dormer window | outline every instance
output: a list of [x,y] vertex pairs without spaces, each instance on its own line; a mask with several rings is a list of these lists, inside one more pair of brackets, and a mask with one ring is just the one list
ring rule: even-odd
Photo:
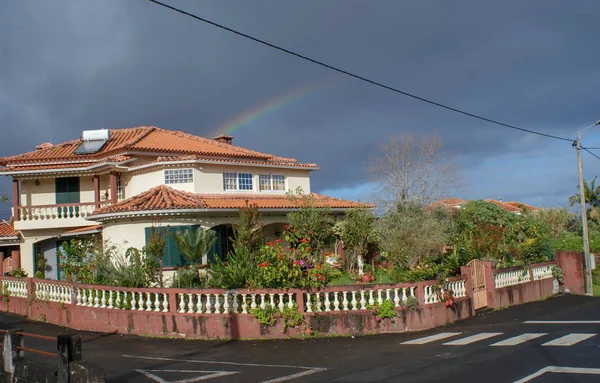
[[164,171],[165,180],[165,184],[172,184],[193,183],[193,169],[189,168],[187,169],[168,169]]
[[239,190],[244,191],[253,191],[253,175],[250,173],[223,173],[223,189],[226,191],[235,191]]
[[259,174],[259,191],[286,191],[285,182],[285,175],[269,174]]

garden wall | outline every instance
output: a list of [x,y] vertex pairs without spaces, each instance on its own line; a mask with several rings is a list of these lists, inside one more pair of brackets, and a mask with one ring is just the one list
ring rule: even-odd
[[[443,303],[437,281],[381,285],[359,285],[330,287],[314,291],[290,290],[233,290],[211,289],[194,290],[178,289],[141,289],[73,284],[39,279],[0,277],[3,293],[0,309],[29,318],[81,330],[141,335],[217,339],[236,339],[297,337],[311,334],[322,335],[353,335],[424,330],[466,318],[474,314],[472,276],[469,267],[464,267],[462,277],[444,282],[443,289],[454,293],[452,300]],[[535,265],[527,268],[496,270],[493,264],[486,262],[487,304],[490,308],[510,306],[548,297],[559,291],[551,273],[554,262]],[[396,318],[377,320],[372,307],[387,300],[393,304]],[[254,314],[270,306],[276,309],[276,324],[262,326]],[[304,318],[304,323],[284,329],[284,320],[282,312]],[[578,285],[577,274],[567,267],[564,281]],[[568,258],[560,256],[557,262],[568,264]]]

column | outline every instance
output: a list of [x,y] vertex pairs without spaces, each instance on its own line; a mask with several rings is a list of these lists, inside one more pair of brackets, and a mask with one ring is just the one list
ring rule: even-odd
[[19,180],[17,179],[13,179],[13,213],[15,222],[20,220],[20,213],[19,209],[20,203],[20,199]]
[[110,173],[110,183],[111,199],[111,203],[116,205],[117,201],[117,191],[116,176],[116,172],[112,171]]
[[95,206],[96,208],[100,208],[100,182],[99,175],[95,175],[93,176],[94,190],[94,198]]

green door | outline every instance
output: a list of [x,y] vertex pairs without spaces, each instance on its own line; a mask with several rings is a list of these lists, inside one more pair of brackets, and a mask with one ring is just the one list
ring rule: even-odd
[[[80,181],[79,177],[64,177],[55,179],[55,203],[58,205],[80,203]],[[71,206],[66,208],[59,208],[58,214],[59,218],[68,217],[78,217],[80,208]]]

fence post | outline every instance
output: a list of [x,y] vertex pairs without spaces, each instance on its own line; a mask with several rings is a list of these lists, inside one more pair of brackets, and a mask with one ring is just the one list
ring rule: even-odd
[[474,308],[473,283],[472,276],[471,267],[467,266],[461,266],[461,277],[464,281],[465,291],[466,296],[471,299],[471,311],[470,315],[474,315]]
[[70,383],[70,370],[69,366],[70,362],[80,360],[82,359],[81,340],[81,336],[74,334],[62,334],[57,337],[58,368],[57,377],[57,383]]
[[301,314],[304,314],[305,308],[305,304],[304,300],[305,296],[304,291],[300,290],[298,291],[296,291],[296,302],[298,310]]
[[168,294],[168,298],[169,310],[170,313],[175,314],[178,312],[178,307],[177,296],[176,292],[173,292],[171,290]]
[[23,350],[18,350],[18,347],[24,347],[24,341],[22,335],[18,334],[24,330],[20,329],[9,329],[5,334],[4,338],[3,347],[3,368],[4,372],[13,375],[15,371],[15,362],[23,358],[24,354]]
[[495,263],[491,261],[484,261],[484,272],[485,276],[487,301],[487,306],[491,308],[496,308],[496,291],[494,269],[495,271]]

